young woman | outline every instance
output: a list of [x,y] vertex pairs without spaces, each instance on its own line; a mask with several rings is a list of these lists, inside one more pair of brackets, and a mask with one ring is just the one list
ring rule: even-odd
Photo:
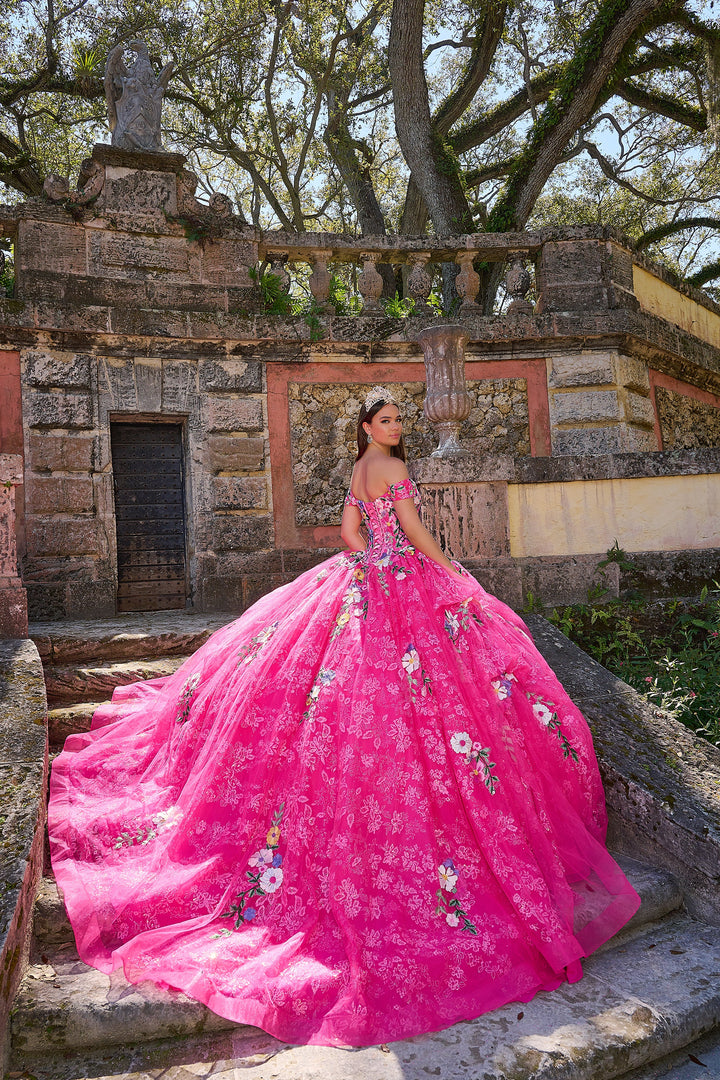
[[587,725],[533,645],[520,618],[446,557],[418,518],[419,494],[405,467],[400,413],[389,391],[375,387],[365,400],[358,424],[358,455],[341,523],[345,551],[267,596],[215,635],[171,677],[116,690],[112,703],[97,709],[92,732],[71,737],[54,765],[49,816],[53,863],[84,961],[106,971],[121,968],[131,983],[145,979],[186,992],[228,1019],[256,1025],[288,1042],[364,1045],[435,1030],[581,977],[581,960],[611,936],[635,913],[638,898],[605,848],[604,798]]

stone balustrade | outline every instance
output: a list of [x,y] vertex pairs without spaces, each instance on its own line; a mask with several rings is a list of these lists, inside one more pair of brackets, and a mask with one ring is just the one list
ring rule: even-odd
[[433,309],[428,302],[433,284],[432,269],[445,262],[458,265],[456,285],[460,301],[459,310],[465,314],[481,314],[477,298],[480,287],[480,278],[474,267],[475,262],[507,263],[506,288],[512,299],[508,311],[512,314],[532,314],[533,306],[525,299],[534,283],[526,264],[534,261],[547,238],[542,232],[531,233],[477,234],[437,238],[433,237],[367,236],[354,240],[334,233],[316,234],[262,233],[257,240],[257,255],[280,280],[285,290],[290,286],[289,263],[309,264],[313,269],[307,284],[320,311],[333,315],[334,309],[329,299],[331,280],[328,267],[353,264],[361,269],[356,281],[364,315],[385,314],[381,302],[383,279],[377,268],[379,264],[408,268],[405,287],[406,297],[414,300],[414,315],[432,315]]

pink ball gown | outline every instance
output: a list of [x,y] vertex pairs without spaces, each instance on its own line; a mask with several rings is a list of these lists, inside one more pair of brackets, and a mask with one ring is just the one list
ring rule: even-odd
[[49,816],[53,865],[84,961],[106,972],[121,967],[131,983],[146,979],[184,991],[226,1018],[257,1026],[287,1042],[345,1045],[373,1044],[436,1030],[581,977],[580,961],[616,932],[636,910],[639,899],[605,848],[604,799],[588,726],[530,640],[521,619],[467,575],[454,576],[412,547],[399,525],[393,501],[419,496],[413,481],[404,481],[373,502],[357,502],[370,539],[366,553],[340,553],[265,597],[214,636],[170,677],[118,688],[110,704],[98,708],[90,733],[71,736],[53,768]]

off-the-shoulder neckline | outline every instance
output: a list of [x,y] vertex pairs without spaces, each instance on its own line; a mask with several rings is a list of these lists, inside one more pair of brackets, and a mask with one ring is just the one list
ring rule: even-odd
[[356,503],[364,505],[371,505],[378,501],[386,498],[392,490],[405,484],[411,484],[416,487],[415,483],[410,476],[405,479],[389,486],[383,494],[372,500],[363,500],[354,495],[351,487],[348,489],[349,493],[356,502]]

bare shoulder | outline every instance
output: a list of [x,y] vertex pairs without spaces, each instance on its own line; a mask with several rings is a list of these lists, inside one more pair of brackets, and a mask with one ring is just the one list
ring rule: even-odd
[[383,471],[383,477],[389,485],[396,484],[410,477],[406,464],[400,458],[392,457],[388,459]]

